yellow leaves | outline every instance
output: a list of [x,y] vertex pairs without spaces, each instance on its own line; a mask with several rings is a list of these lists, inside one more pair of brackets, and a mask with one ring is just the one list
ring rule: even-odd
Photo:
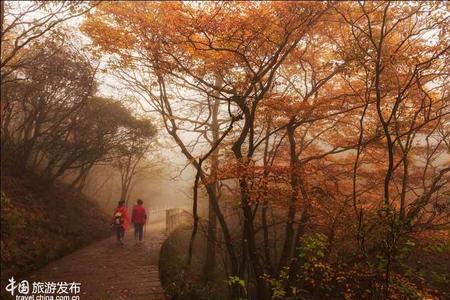
[[269,110],[273,116],[284,116],[289,118],[297,115],[301,115],[307,113],[311,110],[311,105],[307,101],[303,101],[297,97],[293,96],[287,96],[277,95],[270,95],[264,100],[263,107]]
[[237,6],[224,3],[195,3],[169,2],[103,2],[84,24],[83,29],[104,51],[119,53],[123,51],[138,51],[164,53],[177,60],[177,64],[183,63],[189,66],[190,70],[202,77],[211,70],[225,74],[233,72],[232,68],[259,69],[281,47],[286,43],[291,43],[303,33],[302,27],[303,17],[308,17],[308,13],[321,8],[322,4],[252,3],[241,3]]
[[96,45],[100,47],[104,50],[108,52],[114,52],[120,50],[126,49],[127,50],[132,49],[137,39],[130,33],[113,27],[107,23],[102,19],[95,18],[91,18],[82,25],[81,30],[88,35],[94,41]]

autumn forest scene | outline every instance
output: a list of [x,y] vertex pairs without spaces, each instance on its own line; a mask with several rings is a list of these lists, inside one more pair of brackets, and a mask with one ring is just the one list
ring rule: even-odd
[[450,300],[450,2],[443,1],[1,1],[1,299],[68,300],[132,299],[217,300],[427,299]]

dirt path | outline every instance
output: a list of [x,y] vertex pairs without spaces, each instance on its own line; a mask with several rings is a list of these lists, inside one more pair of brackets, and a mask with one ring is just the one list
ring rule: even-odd
[[126,232],[124,245],[119,245],[113,237],[90,245],[62,258],[31,274],[27,279],[31,281],[52,282],[81,282],[80,300],[98,300],[105,299],[160,300],[165,299],[163,290],[159,280],[159,271],[158,264],[160,247],[165,238],[164,233],[165,225],[162,218],[147,225],[143,244],[135,245],[132,229]]

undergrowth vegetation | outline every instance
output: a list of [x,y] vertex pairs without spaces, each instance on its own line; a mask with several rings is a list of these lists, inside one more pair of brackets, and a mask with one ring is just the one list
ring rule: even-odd
[[2,270],[1,275],[2,287],[10,276],[17,278],[47,264],[52,261],[82,246],[101,238],[106,237],[110,234],[109,219],[96,204],[74,190],[64,185],[41,186],[38,179],[27,176],[15,177],[7,176],[2,176],[1,203],[1,260]]

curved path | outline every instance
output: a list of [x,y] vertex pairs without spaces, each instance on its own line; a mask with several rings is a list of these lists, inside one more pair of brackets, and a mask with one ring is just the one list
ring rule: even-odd
[[164,240],[164,232],[165,228],[164,217],[148,223],[146,230],[143,244],[139,245],[135,244],[132,230],[127,231],[123,245],[118,244],[114,237],[109,238],[95,243],[74,252],[60,259],[29,275],[27,279],[31,281],[52,282],[81,282],[80,300],[100,300],[127,299],[138,300],[142,299],[151,300],[161,300],[166,299],[159,280],[159,269],[158,264],[160,247]]

